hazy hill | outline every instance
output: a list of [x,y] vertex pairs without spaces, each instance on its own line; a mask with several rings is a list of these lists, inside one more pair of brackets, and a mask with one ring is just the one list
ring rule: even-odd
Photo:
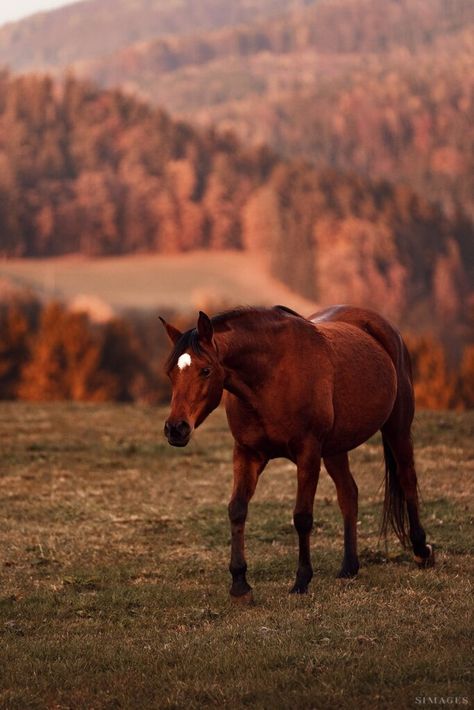
[[303,156],[319,166],[330,165],[366,175],[404,181],[441,204],[451,216],[461,209],[474,219],[474,162],[471,148],[474,137],[474,3],[468,1],[426,0],[323,0],[319,3],[260,22],[185,36],[172,36],[132,45],[112,55],[77,63],[76,70],[106,86],[121,85],[195,122],[234,129],[247,143],[270,143],[278,152],[291,156]]
[[84,0],[49,12],[40,13],[0,28],[0,64],[5,63],[15,70],[40,69],[67,65],[80,59],[88,59],[112,52],[135,42],[146,40],[163,35],[177,35],[258,20],[278,13],[290,7],[295,8],[310,4],[313,0],[258,0],[173,0]]
[[200,131],[120,92],[100,90],[70,77],[63,85],[37,76],[12,77],[0,76],[0,135],[9,137],[0,144],[0,254],[7,256],[50,256],[76,253],[99,256],[149,252],[176,253],[198,249],[237,249],[270,255],[272,273],[298,293],[322,303],[346,301],[375,305],[394,317],[442,327],[449,323],[451,334],[464,319],[473,277],[462,265],[472,263],[473,226],[459,218],[448,220],[441,211],[408,187],[328,170],[319,171],[306,162],[284,161],[266,149],[245,149],[234,136],[210,130]]
[[104,50],[96,62],[87,65],[87,53],[83,51],[84,69],[96,72],[97,77],[109,81],[113,78],[120,80],[134,75],[140,84],[142,72],[154,70],[158,73],[173,71],[190,65],[197,66],[218,60],[228,60],[232,58],[248,58],[264,52],[289,55],[309,50],[325,55],[387,53],[397,48],[404,48],[412,52],[435,45],[438,40],[454,36],[474,23],[474,7],[470,0],[459,0],[454,4],[446,0],[433,0],[428,4],[423,0],[321,0],[306,7],[286,10],[262,21],[256,14],[248,24],[226,23],[232,25],[210,31],[196,27],[192,33],[176,32],[151,40],[132,44],[108,56]]

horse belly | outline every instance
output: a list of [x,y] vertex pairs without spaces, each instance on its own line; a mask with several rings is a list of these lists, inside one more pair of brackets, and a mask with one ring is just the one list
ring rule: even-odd
[[323,455],[329,455],[353,449],[367,440],[381,428],[392,412],[397,392],[397,375],[392,360],[384,349],[368,335],[358,330],[357,339],[339,339],[334,349],[335,355],[334,387],[333,392],[334,425],[323,445]]

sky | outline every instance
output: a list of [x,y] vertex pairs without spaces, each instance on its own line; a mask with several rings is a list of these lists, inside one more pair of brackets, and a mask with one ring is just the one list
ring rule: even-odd
[[74,0],[16,0],[13,2],[6,0],[0,0],[0,25],[8,22],[13,21],[34,13],[47,10],[58,7],[62,5],[68,4]]

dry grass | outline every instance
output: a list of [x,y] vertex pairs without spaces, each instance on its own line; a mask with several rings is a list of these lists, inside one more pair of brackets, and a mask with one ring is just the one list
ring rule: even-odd
[[245,252],[232,251],[212,252],[195,251],[190,253],[173,255],[133,255],[96,259],[88,259],[78,256],[44,259],[14,259],[0,261],[0,290],[13,287],[30,288],[48,297],[53,296],[69,302],[79,298],[81,303],[85,303],[85,298],[96,299],[115,308],[149,308],[166,307],[184,311],[212,303],[272,305],[282,303],[308,314],[315,309],[314,304],[297,295],[270,275],[264,259]]
[[310,596],[294,599],[287,594],[296,564],[296,538],[290,522],[295,486],[293,467],[284,461],[274,462],[264,474],[252,505],[248,527],[249,568],[257,602],[253,608],[233,608],[227,599],[229,539],[226,510],[231,480],[231,440],[222,411],[215,414],[184,451],[169,448],[160,434],[165,411],[135,407],[71,405],[30,406],[22,403],[1,405],[0,533],[2,541],[0,591],[0,706],[7,708],[174,708],[230,707],[275,708],[410,708],[422,697],[472,697],[470,616],[472,603],[473,521],[468,507],[472,502],[474,415],[422,413],[417,420],[416,441],[426,526],[437,549],[437,568],[421,572],[391,539],[388,550],[378,543],[382,471],[380,445],[373,440],[352,455],[361,494],[360,519],[361,574],[356,582],[341,585],[335,578],[341,554],[341,522],[331,481],[324,474],[318,491],[313,542],[315,573]]

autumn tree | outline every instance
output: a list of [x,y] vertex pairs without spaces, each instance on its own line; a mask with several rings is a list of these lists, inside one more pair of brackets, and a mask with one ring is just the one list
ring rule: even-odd
[[459,372],[460,398],[462,405],[467,408],[470,409],[474,408],[474,345],[467,345],[464,350]]
[[29,354],[29,344],[31,324],[25,311],[25,306],[15,301],[3,305],[0,311],[0,399],[13,399],[17,398],[22,370],[28,360]]
[[414,376],[414,389],[417,406],[428,409],[449,409],[456,403],[456,383],[455,378],[448,368],[444,349],[441,343],[433,336],[423,335],[424,336],[412,337],[407,339],[412,359]]
[[39,327],[31,346],[31,359],[23,370],[19,393],[20,397],[29,400],[62,400],[67,399],[86,400],[91,398],[94,390],[94,380],[98,367],[100,351],[99,344],[90,329],[86,314],[68,312],[60,304],[53,302],[44,308],[40,320]]

